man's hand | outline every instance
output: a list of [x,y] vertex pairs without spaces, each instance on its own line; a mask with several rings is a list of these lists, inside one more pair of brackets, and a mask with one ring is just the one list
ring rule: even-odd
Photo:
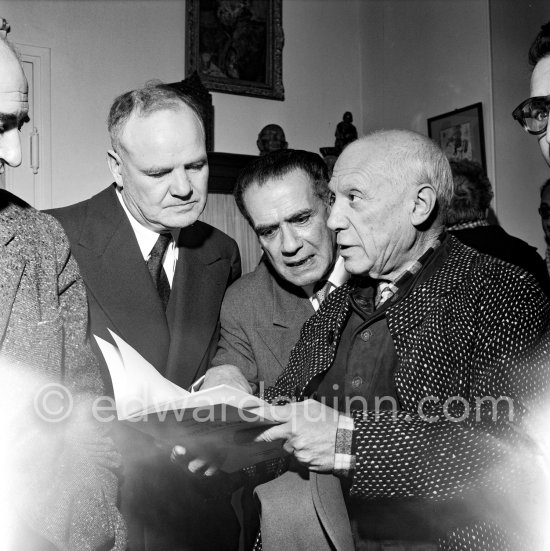
[[214,475],[219,472],[219,468],[223,463],[225,456],[224,451],[214,446],[200,457],[193,456],[184,446],[176,445],[172,450],[170,458],[172,462],[178,465],[182,468],[194,474],[209,477]]
[[334,467],[335,445],[338,424],[339,412],[314,400],[307,401],[280,406],[272,406],[268,408],[258,408],[253,411],[273,420],[282,422],[282,424],[269,428],[254,439],[258,441],[265,441],[284,440],[284,449],[289,453],[293,454],[299,462],[313,471],[323,472],[332,471]]
[[252,389],[248,382],[238,367],[228,364],[213,367],[208,370],[205,375],[204,380],[200,388],[201,390],[224,384],[252,394]]

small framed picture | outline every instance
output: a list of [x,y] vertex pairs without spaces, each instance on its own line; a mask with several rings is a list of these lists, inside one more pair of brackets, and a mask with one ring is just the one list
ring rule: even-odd
[[225,0],[187,0],[186,25],[186,71],[187,77],[196,71],[207,90],[279,100],[284,100],[284,89],[282,79],[282,54],[284,39],[282,24],[282,0],[249,0],[245,1]]
[[482,103],[481,102],[428,119],[428,134],[443,150],[449,160],[460,160],[467,159],[479,163],[486,170],[485,146],[484,139]]

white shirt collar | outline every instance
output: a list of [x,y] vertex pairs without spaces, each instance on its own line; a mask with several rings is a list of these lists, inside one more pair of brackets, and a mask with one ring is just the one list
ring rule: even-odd
[[[125,212],[133,229],[144,260],[148,260],[150,254],[159,236],[159,234],[147,228],[137,221],[127,207],[120,191],[117,186],[116,193],[121,205]],[[175,246],[180,231],[179,229],[172,232],[172,241],[168,247],[175,249],[174,253],[177,260],[178,250]]]
[[345,269],[345,263],[343,257],[339,256],[329,277],[328,276],[328,281],[332,284],[333,288],[337,288],[342,285],[349,279],[350,275]]
[[[343,257],[339,256],[338,257],[330,274],[327,279],[329,285],[326,292],[326,297],[335,289],[341,286],[349,279],[350,275],[345,269],[344,261]],[[320,305],[316,295],[312,291],[310,286],[309,286],[303,290],[309,295],[309,299],[315,311],[319,309]]]
[[[118,188],[116,190],[117,196],[131,225],[137,240],[143,259],[147,262],[154,246],[158,239],[159,234],[147,228],[137,221],[128,209]],[[172,239],[166,250],[163,262],[163,267],[167,276],[170,286],[172,286],[177,262],[179,255],[179,249],[176,245],[178,241],[180,229],[172,231]]]

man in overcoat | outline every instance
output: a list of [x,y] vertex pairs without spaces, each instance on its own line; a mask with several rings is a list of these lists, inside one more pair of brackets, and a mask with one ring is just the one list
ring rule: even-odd
[[[126,529],[117,508],[119,458],[108,435],[108,425],[93,417],[93,403],[103,390],[98,364],[87,342],[87,306],[84,286],[64,232],[55,219],[34,209],[17,197],[3,189],[0,193],[0,401],[3,410],[0,423],[2,480],[0,484],[0,546],[6,550],[50,551],[57,549],[100,550],[114,549],[122,551],[126,548]],[[21,163],[20,127],[28,121],[28,85],[16,53],[10,44],[0,36],[0,172],[6,165],[16,167]]]

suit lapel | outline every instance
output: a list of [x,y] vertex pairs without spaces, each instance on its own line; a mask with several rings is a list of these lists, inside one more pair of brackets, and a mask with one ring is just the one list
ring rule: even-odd
[[9,320],[12,308],[23,272],[25,264],[25,260],[18,254],[10,251],[9,246],[10,241],[14,238],[14,234],[2,216],[0,219],[0,264],[1,268],[0,285],[0,340],[2,339],[6,330]]
[[329,473],[322,473],[310,472],[310,485],[313,502],[320,524],[323,528],[326,535],[332,544],[332,548],[338,551],[352,551],[355,549],[352,531],[346,504],[343,496],[340,478]]
[[186,389],[208,367],[209,359],[205,356],[211,348],[210,343],[217,336],[216,329],[218,324],[219,310],[227,284],[230,270],[229,260],[221,258],[217,252],[194,225],[180,231],[178,260],[167,313],[171,336],[172,334],[166,377]]
[[[116,332],[162,373],[165,369],[169,340],[168,328],[163,308],[142,256],[133,230],[116,196],[114,186],[97,196],[90,202],[79,243],[79,261],[90,295],[90,308],[98,308],[106,319],[106,327]],[[100,332],[100,328],[92,327],[92,330]]]
[[[305,321],[315,313],[313,306],[307,297],[299,295],[299,289],[283,288],[274,277],[269,277],[270,292],[266,293],[266,297],[272,297],[271,305],[266,305],[266,309],[270,307],[272,314],[271,319],[267,320],[266,324],[258,328],[258,333],[280,366],[281,370],[285,368],[291,350],[298,340],[300,330]],[[264,297],[257,297],[261,301]]]

